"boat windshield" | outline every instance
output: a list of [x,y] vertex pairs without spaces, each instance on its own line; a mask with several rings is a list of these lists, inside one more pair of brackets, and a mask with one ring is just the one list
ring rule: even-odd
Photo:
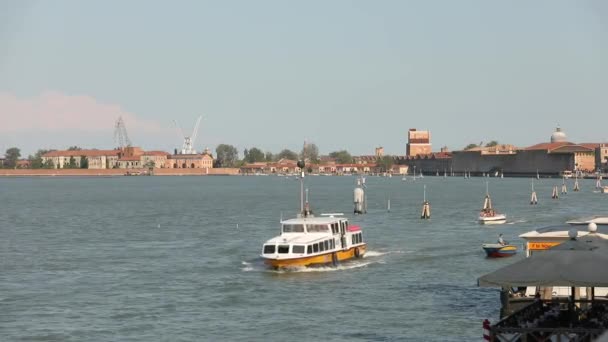
[[300,224],[284,224],[283,227],[283,232],[285,233],[289,233],[293,232],[302,233],[304,232],[304,225]]
[[307,225],[307,231],[310,232],[328,232],[329,230],[329,229],[328,225],[324,225],[312,224],[311,225]]

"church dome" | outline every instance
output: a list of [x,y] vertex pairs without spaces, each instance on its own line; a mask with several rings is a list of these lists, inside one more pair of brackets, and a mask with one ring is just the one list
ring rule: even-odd
[[551,141],[552,143],[559,142],[566,142],[567,140],[566,134],[562,131],[560,127],[558,126],[555,131],[552,135],[551,137]]

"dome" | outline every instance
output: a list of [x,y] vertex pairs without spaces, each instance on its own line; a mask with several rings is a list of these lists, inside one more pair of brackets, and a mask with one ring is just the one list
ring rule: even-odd
[[555,129],[557,130],[552,134],[551,138],[551,142],[553,143],[558,142],[566,142],[567,140],[566,134],[562,131],[560,127],[559,126]]

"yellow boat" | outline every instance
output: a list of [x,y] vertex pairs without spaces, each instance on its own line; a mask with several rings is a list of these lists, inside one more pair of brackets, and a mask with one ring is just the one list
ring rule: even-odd
[[281,234],[269,240],[264,243],[261,256],[267,265],[273,268],[290,268],[319,265],[334,265],[346,260],[361,257],[365,254],[367,245],[363,240],[362,231],[359,226],[349,225],[348,220],[338,214],[330,214],[322,217],[304,216],[287,220],[281,222]]
[[[266,264],[275,269],[332,264],[336,266],[339,262],[351,259],[361,257],[365,254],[367,244],[363,242],[362,230],[359,226],[349,225],[348,220],[340,214],[325,214],[320,217],[314,217],[308,203],[308,191],[306,191],[306,201],[304,197],[304,172],[299,176],[301,185],[300,193],[301,201],[300,212],[297,218],[281,221],[281,234],[267,241],[263,244],[261,256]],[[305,167],[304,161],[298,161],[297,166],[303,171]]]

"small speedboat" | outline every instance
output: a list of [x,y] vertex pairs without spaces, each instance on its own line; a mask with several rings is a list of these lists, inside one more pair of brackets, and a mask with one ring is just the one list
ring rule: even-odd
[[517,246],[508,244],[504,245],[497,243],[491,244],[482,244],[482,248],[486,253],[487,257],[493,258],[504,257],[514,256],[517,252]]
[[486,182],[486,195],[484,199],[484,203],[479,215],[478,220],[479,224],[502,224],[506,223],[506,215],[498,213],[492,206],[492,201],[489,194],[488,187],[488,182]]
[[482,210],[480,213],[478,220],[480,224],[502,224],[506,223],[506,215],[497,213],[496,211],[492,210]]

